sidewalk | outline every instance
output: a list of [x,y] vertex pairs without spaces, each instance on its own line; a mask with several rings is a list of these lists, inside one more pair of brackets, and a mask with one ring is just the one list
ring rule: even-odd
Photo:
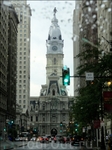
[[[100,149],[102,148],[98,147],[92,143],[89,143],[89,145],[86,141],[85,143],[85,150],[102,150]],[[104,145],[106,146],[106,150],[108,150],[108,144]]]
[[8,140],[4,141],[0,141],[0,150],[8,150],[16,148],[14,147],[20,147],[28,145],[27,144],[27,142],[12,142]]

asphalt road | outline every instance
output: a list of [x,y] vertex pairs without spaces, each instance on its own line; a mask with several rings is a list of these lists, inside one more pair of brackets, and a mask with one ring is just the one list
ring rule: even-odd
[[52,142],[50,143],[43,143],[30,141],[26,144],[28,145],[26,146],[15,148],[15,150],[23,150],[21,149],[26,150],[86,150],[82,147],[78,146],[71,146],[71,144],[67,143],[69,144],[65,143],[67,144],[57,143]]

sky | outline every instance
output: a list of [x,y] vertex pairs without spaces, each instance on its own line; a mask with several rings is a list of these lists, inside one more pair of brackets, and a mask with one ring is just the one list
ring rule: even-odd
[[[58,26],[59,24],[61,30],[62,38],[64,41],[63,54],[64,52],[64,62],[63,64],[70,68],[70,74],[72,77],[73,73],[73,40],[72,42],[73,30],[72,26],[73,22],[72,20],[73,18],[73,11],[75,8],[75,1],[35,1],[31,0],[33,1],[29,1],[26,3],[31,5],[30,6],[32,11],[31,22],[31,47],[30,66],[30,73],[31,71],[30,78],[30,96],[39,96],[40,92],[41,86],[42,85],[46,84],[46,51],[47,53],[46,45],[46,41],[48,37],[48,34],[51,23],[51,19],[53,18],[53,10],[55,6],[57,10],[56,16],[58,20]],[[73,80],[71,77],[70,81],[70,85],[68,86],[67,87],[68,94],[69,96],[73,96]]]

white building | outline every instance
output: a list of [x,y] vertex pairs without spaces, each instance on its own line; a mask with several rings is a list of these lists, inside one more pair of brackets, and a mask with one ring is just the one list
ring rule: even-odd
[[17,89],[17,99],[16,97],[17,102],[21,107],[23,111],[23,113],[27,113],[26,112],[29,106],[30,87],[30,33],[31,33],[30,29],[31,11],[29,4],[28,6],[26,0],[22,1],[17,1],[13,0],[11,1],[13,5],[14,6],[17,13],[19,19],[18,32],[17,50]]
[[[62,76],[63,60],[64,55],[63,52],[63,47],[64,43],[63,42],[60,28],[58,24],[58,21],[56,17],[56,9],[54,9],[54,15],[52,20],[51,21],[52,24],[51,24],[48,35],[48,39],[46,41],[47,52],[46,57],[47,61],[46,68],[46,84],[41,86],[40,96],[36,98],[37,97],[31,97],[30,100],[30,111],[31,123],[33,126],[34,127],[38,128],[38,134],[42,135],[51,134],[51,131],[53,132],[52,134],[65,134],[66,130],[66,127],[69,122],[69,101],[70,97],[68,97],[68,94],[65,86],[62,85],[62,78],[59,76]],[[60,126],[60,124],[62,121],[62,126]]]

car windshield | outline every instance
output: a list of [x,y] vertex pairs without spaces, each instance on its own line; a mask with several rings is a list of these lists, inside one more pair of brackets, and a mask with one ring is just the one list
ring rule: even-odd
[[[7,138],[14,140],[20,132],[22,137],[30,139],[33,137],[43,136],[43,138],[48,138],[51,136],[53,140],[57,141],[60,138],[67,138],[64,136],[71,136],[73,141],[73,136],[75,134],[83,135],[89,139],[93,139],[98,142],[106,138],[104,136],[111,134],[112,105],[111,100],[112,102],[112,0],[0,0],[0,128],[0,138],[6,140]],[[98,134],[93,130],[93,129],[98,130]],[[74,137],[75,138],[82,138],[80,137]]]

